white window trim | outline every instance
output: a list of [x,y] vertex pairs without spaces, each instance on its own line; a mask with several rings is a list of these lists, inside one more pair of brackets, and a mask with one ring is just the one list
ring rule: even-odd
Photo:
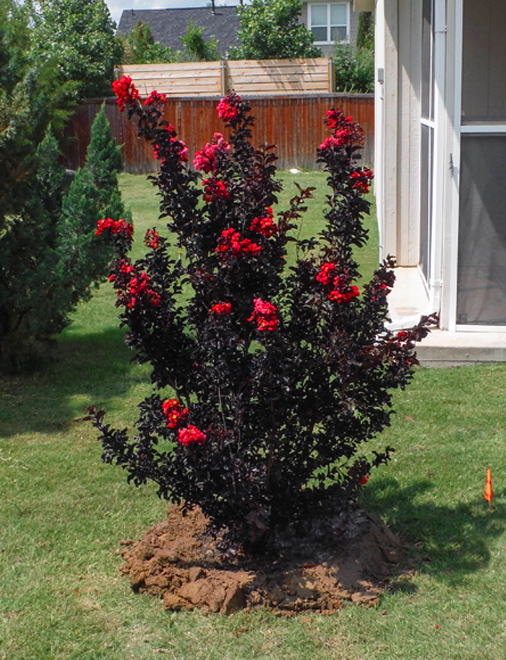
[[484,125],[470,123],[472,124],[466,124],[461,126],[460,130],[461,134],[469,134],[474,135],[481,134],[498,135],[502,135],[506,133],[506,124],[500,123],[495,124],[491,123]]
[[336,43],[341,43],[345,44],[350,42],[350,2],[317,2],[308,3],[308,28],[311,32],[312,27],[325,27],[322,25],[312,25],[312,8],[313,4],[318,5],[327,5],[327,33],[328,41],[318,41],[314,40],[314,45],[320,46],[321,45],[335,45],[335,41],[330,40],[330,32],[331,28],[330,19],[330,6],[334,4],[346,5],[346,39],[345,39]]

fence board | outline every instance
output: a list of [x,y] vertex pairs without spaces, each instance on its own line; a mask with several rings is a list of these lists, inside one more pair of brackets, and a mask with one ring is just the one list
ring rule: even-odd
[[[365,133],[365,143],[363,152],[363,163],[374,163],[374,95],[321,94],[313,95],[261,96],[251,98],[252,113],[256,120],[253,129],[253,144],[275,144],[279,159],[277,164],[280,169],[297,168],[316,169],[316,148],[330,134],[323,121],[329,108],[334,107],[343,111],[346,116],[351,116],[362,125]],[[225,132],[223,122],[216,115],[216,98],[167,98],[164,111],[166,120],[174,125],[180,137],[187,142],[191,162],[196,151],[212,138],[214,132]],[[117,143],[121,145],[125,171],[129,173],[143,173],[156,172],[157,164],[149,144],[138,138],[135,119],[128,121],[125,113],[121,113],[114,99],[105,99],[105,112]],[[102,104],[102,100],[92,100],[82,103],[69,123],[66,133],[66,146],[67,166],[74,169],[84,164],[86,151],[90,138],[91,125]]]
[[142,95],[148,95],[154,88],[161,94],[176,96],[190,95],[195,96],[218,95],[222,94],[222,62],[193,62],[189,63],[134,65],[127,65],[117,68],[117,76],[127,75],[131,77],[134,84]]
[[[278,60],[249,60],[195,63],[124,65],[117,69],[117,76],[128,75],[143,95],[155,88],[158,92],[171,96],[184,96],[190,94],[198,96],[207,96],[217,94],[224,95],[229,88],[234,88],[238,94],[254,94],[265,93],[276,94],[297,93],[308,91],[312,93],[325,93],[331,90],[329,59],[325,58],[310,59]],[[194,82],[198,79],[201,85],[197,89]],[[224,83],[228,89],[223,88]]]
[[329,69],[328,60],[324,58],[316,59],[280,60],[265,60],[231,61],[227,62],[228,74],[228,86],[241,95],[261,94],[278,94],[325,93],[330,91]]

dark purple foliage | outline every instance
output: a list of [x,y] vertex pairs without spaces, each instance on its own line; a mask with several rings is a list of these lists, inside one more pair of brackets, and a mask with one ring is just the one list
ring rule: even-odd
[[411,331],[393,333],[386,330],[387,296],[394,283],[393,260],[389,257],[361,292],[355,283],[358,273],[352,250],[364,244],[368,236],[360,221],[371,205],[364,199],[373,173],[355,163],[363,137],[359,125],[332,109],[326,120],[332,135],[318,149],[318,161],[324,163],[330,189],[326,211],[326,227],[318,237],[298,243],[298,258],[293,269],[285,267],[286,248],[312,189],[299,189],[288,210],[274,216],[271,208],[282,185],[274,178],[276,157],[270,147],[255,149],[250,144],[252,120],[249,103],[232,93],[221,101],[217,109],[230,131],[229,145],[219,133],[194,159],[206,177],[186,166],[187,148],[161,114],[163,98],[153,93],[143,105],[128,80],[123,79],[119,101],[139,122],[139,134],[152,143],[161,171],[154,179],[161,196],[161,212],[185,259],[176,261],[169,256],[167,239],[152,229],[147,235],[148,255],[133,265],[127,257],[130,243],[111,233],[119,254],[110,274],[118,293],[122,324],[128,328],[127,341],[139,362],[151,364],[154,394],[141,403],[135,437],[103,424],[104,411],[94,412],[94,424],[100,429],[105,461],[122,465],[136,485],[155,480],[162,497],[191,506],[199,504],[217,528],[227,527],[231,536],[262,549],[270,532],[284,524],[352,504],[372,468],[388,461],[391,448],[368,459],[356,456],[359,446],[391,423],[391,390],[407,385],[416,362],[414,343],[425,336],[433,319],[425,319]]

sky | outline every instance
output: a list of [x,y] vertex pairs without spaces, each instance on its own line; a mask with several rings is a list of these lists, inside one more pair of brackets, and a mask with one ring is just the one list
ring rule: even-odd
[[[123,10],[130,9],[147,9],[170,8],[199,7],[204,7],[211,4],[209,0],[105,0],[111,15],[112,20],[118,24]],[[228,0],[225,2],[222,0],[216,0],[216,6],[234,6],[238,4],[240,0]]]

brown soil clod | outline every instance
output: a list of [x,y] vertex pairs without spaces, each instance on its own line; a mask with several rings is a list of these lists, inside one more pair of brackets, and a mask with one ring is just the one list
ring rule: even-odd
[[[219,539],[208,533],[208,521],[198,507],[184,515],[180,506],[171,506],[168,510],[167,520],[152,527],[136,542],[121,541],[120,553],[125,562],[120,568],[121,573],[129,576],[132,589],[161,597],[165,610],[191,610],[198,607],[203,613],[229,614],[237,610],[263,606],[276,613],[287,616],[304,611],[330,613],[342,607],[345,600],[371,607],[378,605],[382,593],[401,556],[401,543],[377,517],[358,510],[333,521],[321,521],[319,532],[313,525],[312,531],[295,539],[293,532],[279,540],[281,550],[278,559],[250,557],[238,552],[232,562],[230,552],[225,556]],[[323,527],[334,532],[322,535]]]

